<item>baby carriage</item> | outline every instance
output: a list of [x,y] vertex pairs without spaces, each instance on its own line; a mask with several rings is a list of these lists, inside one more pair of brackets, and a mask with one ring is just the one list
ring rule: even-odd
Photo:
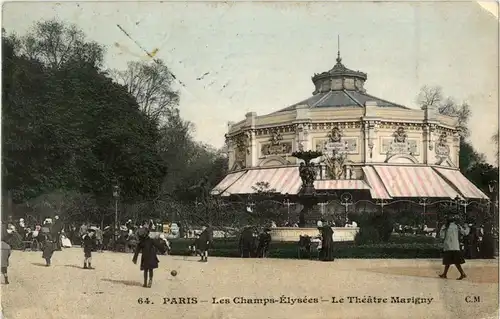
[[34,230],[36,231],[28,232],[26,235],[26,240],[24,241],[25,245],[24,246],[24,250],[39,251],[41,250],[46,237],[45,234],[38,230]]

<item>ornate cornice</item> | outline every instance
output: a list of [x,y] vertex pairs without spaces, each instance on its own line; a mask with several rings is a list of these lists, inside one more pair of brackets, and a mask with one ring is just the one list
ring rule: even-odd
[[388,129],[392,130],[402,126],[409,131],[425,131],[429,130],[432,132],[445,132],[452,135],[459,131],[457,128],[450,128],[437,123],[415,122],[399,121],[378,119],[376,120],[368,120],[367,119],[354,121],[350,120],[321,122],[312,122],[308,121],[285,124],[273,125],[267,125],[264,127],[257,127],[253,129],[249,128],[243,128],[242,130],[226,134],[227,138],[233,138],[242,134],[248,134],[255,133],[255,136],[270,136],[274,132],[281,134],[292,134],[296,133],[298,127],[302,127],[304,130],[313,131],[328,131],[335,127],[343,130],[348,129],[357,129],[364,130],[368,127],[380,129]]

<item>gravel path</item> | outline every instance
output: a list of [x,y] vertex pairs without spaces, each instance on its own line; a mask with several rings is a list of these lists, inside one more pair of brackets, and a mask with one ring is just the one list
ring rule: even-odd
[[[498,318],[498,260],[482,261],[468,261],[463,267],[470,277],[462,281],[456,281],[456,270],[451,270],[448,281],[436,277],[441,268],[439,260],[340,260],[330,263],[303,260],[210,258],[208,263],[198,263],[196,257],[160,256],[160,268],[155,271],[153,288],[141,288],[142,274],[131,261],[132,255],[119,253],[94,253],[93,270],[81,270],[83,253],[78,247],[59,252],[55,252],[51,267],[45,267],[40,253],[14,251],[10,260],[9,274],[11,285],[2,285],[1,295],[4,318],[10,319],[39,318],[121,318],[139,318],[262,319],[299,318],[304,319],[329,318]],[[171,269],[179,272],[175,278],[170,275]],[[371,300],[382,303],[365,303]],[[261,302],[250,305],[249,301]],[[390,297],[399,297],[399,302]]]

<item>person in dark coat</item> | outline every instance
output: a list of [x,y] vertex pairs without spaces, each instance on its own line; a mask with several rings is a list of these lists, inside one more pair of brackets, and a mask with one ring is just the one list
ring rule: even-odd
[[92,258],[92,251],[96,249],[95,230],[93,229],[88,229],[87,234],[84,235],[82,239],[82,244],[84,252],[84,269],[95,269],[91,266]]
[[61,234],[64,227],[64,225],[60,219],[59,220],[59,216],[55,216],[55,220],[51,228],[51,236],[53,241],[55,245],[55,249],[58,250],[62,250],[61,239]]
[[43,258],[46,260],[46,265],[48,268],[51,264],[51,259],[55,250],[56,250],[56,245],[52,239],[51,236],[48,236],[44,243],[42,257]]
[[468,235],[464,237],[465,246],[466,250],[466,258],[470,259],[474,259],[478,258],[479,252],[479,237],[478,230],[474,224],[469,224],[469,226],[470,230]]
[[[137,264],[138,254],[141,253],[141,258],[140,269],[144,274],[144,282],[143,287],[147,287],[149,288],[152,286],[153,274],[154,269],[158,268],[159,260],[157,256],[157,252],[164,253],[163,247],[159,243],[159,242],[149,237],[149,231],[143,227],[144,231],[139,232],[139,242],[137,246],[132,260],[134,264]],[[149,282],[148,279],[148,274],[149,276]]]
[[334,261],[333,250],[333,231],[330,225],[328,225],[324,220],[323,222],[323,226],[318,228],[321,232],[322,246],[320,253],[320,260],[323,261]]
[[270,230],[269,228],[265,228],[263,232],[259,235],[258,248],[258,256],[262,258],[266,258],[267,254],[271,240],[271,235],[269,234]]
[[1,252],[1,271],[2,275],[4,278],[4,282],[5,284],[9,284],[8,274],[9,260],[11,253],[11,247],[8,243],[3,240],[3,239],[5,235],[2,231]]
[[254,245],[254,241],[253,232],[251,227],[248,227],[244,228],[240,236],[239,242],[239,246],[240,252],[242,258],[250,258],[254,252],[255,247]]
[[195,245],[198,252],[200,256],[201,257],[200,262],[207,262],[208,260],[208,250],[212,243],[213,239],[213,233],[211,227],[208,225],[204,225],[203,228],[202,232],[199,237],[196,241]]

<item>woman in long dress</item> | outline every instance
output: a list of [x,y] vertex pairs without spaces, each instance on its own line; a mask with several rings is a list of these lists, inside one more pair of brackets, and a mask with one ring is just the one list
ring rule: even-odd
[[320,255],[320,260],[323,261],[334,261],[333,244],[333,233],[334,233],[331,227],[332,226],[327,225],[327,223],[323,222],[323,226],[320,229],[322,239]]
[[465,263],[465,260],[460,249],[459,237],[461,233],[463,235],[468,235],[468,228],[463,227],[457,224],[456,219],[458,218],[455,216],[449,216],[445,225],[443,225],[440,231],[440,238],[444,238],[443,247],[443,265],[445,266],[444,271],[439,277],[446,279],[448,271],[451,265],[455,265],[460,273],[460,277],[456,280],[461,280],[467,277],[461,266],[461,265]]
[[[149,288],[152,286],[153,272],[154,269],[158,268],[159,260],[157,256],[158,251],[164,254],[163,248],[158,242],[149,237],[149,232],[146,228],[142,228],[138,235],[139,235],[139,242],[135,250],[132,262],[133,261],[136,265],[138,257],[138,254],[141,253],[141,257],[140,270],[143,271],[144,278],[144,282],[143,287],[147,287]],[[149,276],[149,282],[148,279],[148,274]]]

